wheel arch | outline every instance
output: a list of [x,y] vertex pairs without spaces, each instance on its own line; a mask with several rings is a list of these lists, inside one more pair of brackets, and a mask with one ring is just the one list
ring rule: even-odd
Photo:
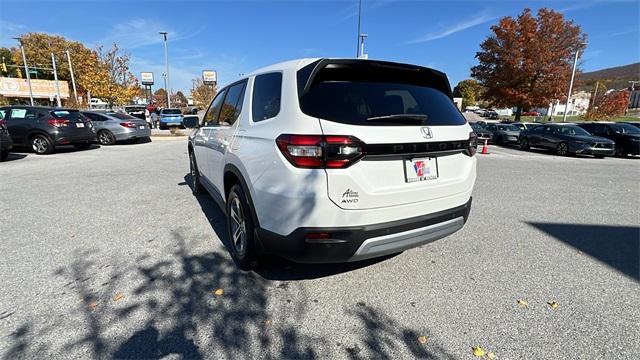
[[27,133],[27,134],[24,140],[24,144],[29,146],[31,145],[30,143],[32,138],[37,135],[41,135],[46,137],[51,143],[54,148],[56,145],[52,137],[46,132],[42,130],[38,129],[34,129]]
[[224,170],[223,181],[224,189],[224,199],[225,203],[226,203],[230,189],[236,184],[241,186],[251,206],[251,214],[256,228],[260,228],[258,218],[250,189],[242,173],[235,165],[231,164],[226,164]]

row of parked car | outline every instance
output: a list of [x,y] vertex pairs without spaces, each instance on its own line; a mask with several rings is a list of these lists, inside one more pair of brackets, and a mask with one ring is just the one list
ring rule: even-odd
[[596,122],[574,123],[499,123],[478,122],[470,124],[480,140],[500,145],[509,144],[514,144],[525,150],[532,148],[538,148],[552,150],[558,155],[563,156],[580,154],[591,155],[598,157],[610,156],[625,157],[629,155],[640,155],[640,122]]
[[119,141],[135,141],[143,139],[148,140],[151,134],[151,130],[145,120],[124,113],[91,111],[80,111],[72,109],[31,106],[5,106],[0,108],[0,159],[5,160],[8,156],[9,151],[15,146],[22,146],[29,147],[37,154],[52,154],[58,146],[71,145],[80,150],[89,148],[94,141],[102,145],[112,145]]

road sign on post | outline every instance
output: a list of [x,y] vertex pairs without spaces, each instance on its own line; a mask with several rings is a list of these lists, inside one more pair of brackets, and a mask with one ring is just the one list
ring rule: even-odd
[[153,72],[141,72],[141,81],[142,85],[148,85],[150,86],[154,84],[154,81]]
[[202,73],[203,83],[206,85],[216,85],[217,81],[217,75],[216,71],[212,70],[204,70]]

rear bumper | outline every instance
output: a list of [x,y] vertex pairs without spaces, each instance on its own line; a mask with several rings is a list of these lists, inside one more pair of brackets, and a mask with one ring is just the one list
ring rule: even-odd
[[[412,248],[429,243],[452,234],[461,229],[469,216],[472,199],[464,205],[430,214],[396,221],[352,227],[318,228],[298,228],[288,235],[283,236],[264,229],[259,229],[258,233],[261,244],[265,252],[275,254],[297,262],[322,263],[329,263],[355,261],[397,253]],[[309,233],[326,233],[331,235],[329,239],[307,239]]]
[[5,130],[0,130],[0,150],[5,151],[11,150],[13,146],[13,142],[12,139],[8,133],[9,132],[3,131]]
[[181,126],[183,123],[183,119],[181,118],[160,118],[159,122],[162,124],[170,126]]
[[61,131],[54,134],[54,145],[64,145],[82,143],[86,143],[91,142],[96,140],[96,133],[92,130],[87,129],[82,131],[65,131],[63,132]]
[[114,136],[115,136],[117,141],[134,139],[147,137],[151,137],[151,129],[147,126],[143,129],[134,129],[124,128],[119,132],[114,132]]

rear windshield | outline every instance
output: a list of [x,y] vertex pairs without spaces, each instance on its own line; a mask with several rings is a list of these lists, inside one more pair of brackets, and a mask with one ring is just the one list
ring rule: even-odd
[[181,113],[182,112],[178,109],[166,109],[161,111],[161,114],[176,115],[180,115]]
[[[300,99],[301,110],[307,115],[341,123],[357,125],[461,125],[467,122],[446,94],[435,88],[420,84],[416,77],[406,76],[394,68],[390,74],[384,67],[367,72],[357,69],[351,79],[347,72],[342,72],[333,77],[331,73],[321,74],[327,70],[320,70],[313,83]],[[298,73],[298,77],[309,76],[306,68]]]
[[111,116],[119,119],[128,120],[133,119],[138,120],[138,118],[132,116],[124,113],[109,113],[107,114]]
[[519,131],[520,129],[520,128],[514,125],[498,125],[498,129],[504,131]]
[[51,115],[55,118],[62,119],[66,119],[72,121],[76,120],[85,121],[86,119],[79,111],[75,110],[53,110],[55,111],[51,111]]

